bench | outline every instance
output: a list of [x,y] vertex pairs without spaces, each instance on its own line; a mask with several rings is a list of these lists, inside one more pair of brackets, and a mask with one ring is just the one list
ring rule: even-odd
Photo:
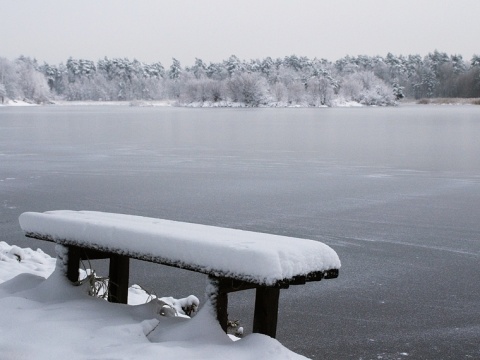
[[80,260],[109,258],[109,301],[127,304],[129,276],[129,258],[136,259],[198,272],[208,275],[211,284],[208,296],[216,312],[216,316],[222,328],[226,331],[228,319],[228,293],[241,290],[256,289],[253,331],[275,337],[276,332],[280,289],[313,281],[337,278],[341,262],[333,249],[318,241],[218,227],[136,216],[88,211],[59,210],[41,213],[29,212],[21,214],[18,222],[27,237],[49,241],[66,246],[68,251],[66,275],[71,282],[78,281]]

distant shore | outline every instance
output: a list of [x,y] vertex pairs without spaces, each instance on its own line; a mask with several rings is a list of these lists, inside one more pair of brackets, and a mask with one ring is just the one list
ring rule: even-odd
[[[79,101],[57,100],[52,100],[47,103],[36,104],[32,102],[21,100],[13,100],[7,99],[1,106],[76,106],[120,106],[143,107],[176,107],[199,108],[253,108],[247,104],[240,102],[226,101],[212,102],[208,101],[202,102],[183,103],[173,100],[147,100],[113,101]],[[303,108],[314,107],[307,104],[289,104],[285,102],[277,102],[253,107],[254,108]],[[331,107],[362,107],[366,106],[355,101],[335,100]],[[323,105],[325,106],[316,106],[316,108],[326,108],[330,106]]]
[[[246,104],[226,101],[218,102],[201,102],[185,104],[179,103],[173,100],[144,100],[122,101],[81,101],[53,100],[47,103],[38,104],[23,100],[16,100],[6,99],[4,103],[0,103],[0,107],[5,106],[48,106],[52,105],[63,106],[121,106],[144,107],[171,107],[208,108],[238,108],[247,107]],[[420,99],[404,99],[399,101],[397,105],[480,105],[480,98],[424,98]],[[353,101],[337,101],[330,107],[370,107]],[[291,105],[284,103],[265,105],[259,108],[306,108],[312,106]]]

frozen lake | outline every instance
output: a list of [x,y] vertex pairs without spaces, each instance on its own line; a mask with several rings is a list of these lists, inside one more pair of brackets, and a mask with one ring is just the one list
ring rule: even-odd
[[[339,279],[290,288],[281,293],[278,339],[292,350],[313,358],[338,359],[440,359],[480,358],[480,106],[403,106],[396,108],[280,109],[201,109],[105,106],[0,107],[0,240],[26,247],[40,247],[53,254],[52,245],[24,238],[16,220],[22,212],[67,209],[118,212],[315,239],[325,242],[336,250],[343,262]],[[205,283],[204,276],[135,261],[131,279],[162,296],[184,297],[192,293],[202,299]],[[252,292],[231,297],[230,316],[250,325],[252,313],[245,300]]]

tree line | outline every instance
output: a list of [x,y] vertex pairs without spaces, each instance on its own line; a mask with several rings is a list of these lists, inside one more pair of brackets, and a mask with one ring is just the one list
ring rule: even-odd
[[234,55],[218,63],[207,63],[197,57],[193,65],[183,67],[175,57],[167,69],[159,62],[149,64],[125,58],[105,58],[95,62],[91,60],[69,58],[66,62],[55,65],[45,63],[39,64],[37,60],[22,56],[12,61],[0,57],[0,98],[21,99],[41,103],[57,99],[70,100],[116,101],[151,100],[173,100],[183,105],[196,104],[241,104],[245,106],[331,106],[340,101],[354,101],[367,105],[393,105],[396,101],[405,97],[415,99],[439,97],[456,97],[471,98],[480,97],[480,56],[474,55],[470,61],[464,60],[461,55],[450,55],[436,50],[423,57],[417,55],[397,56],[390,53],[385,56],[346,56],[334,62],[323,59],[300,57],[293,55],[275,59],[268,58],[245,61]]

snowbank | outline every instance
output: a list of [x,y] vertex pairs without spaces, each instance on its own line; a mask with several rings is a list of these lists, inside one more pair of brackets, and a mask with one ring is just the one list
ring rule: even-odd
[[29,102],[21,100],[15,100],[5,99],[3,104],[0,101],[0,106],[36,106],[39,104],[36,104]]
[[149,100],[127,101],[92,101],[94,100],[86,101],[76,101],[58,100],[54,100],[54,105],[63,106],[121,106],[144,107],[167,107],[172,106],[172,102],[168,100]]
[[[255,108],[317,108],[340,107],[359,107],[366,106],[354,101],[348,101],[342,98],[341,98],[331,100],[331,106],[326,105],[310,106],[307,102],[299,103],[292,104],[287,102],[271,102],[264,104],[260,104]],[[175,105],[179,107],[202,108],[249,108],[253,107],[243,103],[228,101],[220,101],[216,102],[206,101],[204,102],[178,103]]]
[[59,243],[67,244],[73,242],[88,248],[113,251],[136,258],[154,260],[158,262],[186,267],[205,273],[215,273],[261,284],[271,285],[279,281],[314,272],[340,268],[340,261],[335,251],[328,246],[318,241],[202,225],[128,215],[86,211],[75,211],[61,210],[42,213],[24,213],[19,217],[20,225],[25,232],[49,238]]
[[14,245],[12,246],[2,241],[0,243],[0,284],[22,273],[29,273],[46,278],[51,274],[55,266],[55,260],[41,250],[24,249]]
[[54,260],[39,250],[23,249],[0,242],[0,308],[0,359],[34,359],[38,360],[63,359],[115,359],[119,360],[160,358],[165,360],[174,359],[243,359],[247,360],[270,359],[306,359],[282,346],[278,341],[259,334],[251,334],[235,343],[223,332],[212,314],[208,304],[192,319],[159,316],[155,302],[134,306],[108,303],[101,299],[88,296],[86,285],[72,286],[57,269],[46,281],[44,277],[53,270]]

